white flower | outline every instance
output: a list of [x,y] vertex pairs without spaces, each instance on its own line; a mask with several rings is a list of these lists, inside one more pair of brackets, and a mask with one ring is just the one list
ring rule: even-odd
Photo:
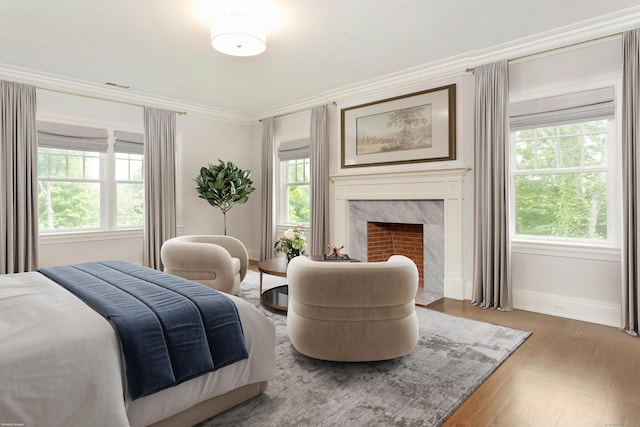
[[288,229],[288,230],[284,232],[284,237],[288,240],[293,240],[295,237],[295,233],[292,229]]

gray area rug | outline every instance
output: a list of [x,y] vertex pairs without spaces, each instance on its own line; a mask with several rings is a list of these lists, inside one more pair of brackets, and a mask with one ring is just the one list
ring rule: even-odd
[[[421,307],[416,307],[420,323],[420,337],[416,349],[409,355],[390,361],[362,363],[340,363],[315,360],[300,354],[291,345],[287,336],[286,315],[260,306],[258,289],[259,273],[250,271],[241,286],[240,296],[251,302],[276,324],[276,357],[279,374],[270,383],[265,393],[200,424],[203,427],[226,426],[398,426],[440,426],[486,378],[530,336],[529,332],[451,316]],[[263,286],[267,288],[283,283],[283,278],[265,275]]]

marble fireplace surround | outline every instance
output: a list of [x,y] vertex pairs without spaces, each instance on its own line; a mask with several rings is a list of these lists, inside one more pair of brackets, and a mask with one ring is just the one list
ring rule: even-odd
[[368,238],[367,222],[374,222],[408,224],[422,224],[424,259],[424,290],[439,294],[444,294],[444,212],[442,200],[350,200],[348,205],[349,213],[349,255],[357,259],[368,260]]
[[[470,169],[465,167],[446,167],[432,170],[376,173],[352,175],[334,175],[330,178],[334,184],[334,194],[332,232],[332,243],[345,245],[345,252],[354,257],[366,259],[362,252],[366,253],[366,244],[362,250],[358,221],[351,223],[351,215],[373,201],[385,201],[394,203],[382,203],[380,208],[374,208],[374,212],[384,212],[382,222],[409,222],[425,224],[425,249],[429,246],[436,250],[439,243],[442,255],[433,254],[432,249],[429,261],[425,255],[425,262],[440,262],[441,266],[431,267],[434,275],[442,277],[442,282],[428,285],[425,273],[425,290],[433,286],[438,286],[436,291],[449,298],[464,299],[464,284],[462,254],[463,228],[463,183],[464,177]],[[424,218],[420,213],[415,214],[416,218],[412,219],[403,214],[410,212],[420,212],[422,207],[432,205],[426,209],[437,216],[441,210],[442,219],[441,232],[437,231],[437,220]],[[432,204],[406,203],[411,201],[438,201]],[[392,214],[394,211],[402,214],[395,220]],[[388,206],[402,207],[390,210]],[[425,272],[429,269],[429,265],[425,263]],[[379,221],[375,217],[368,221]]]

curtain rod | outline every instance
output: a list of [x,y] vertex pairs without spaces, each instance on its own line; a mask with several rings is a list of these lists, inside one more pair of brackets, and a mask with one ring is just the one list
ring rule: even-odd
[[[587,40],[579,41],[565,45],[556,47],[549,48],[544,50],[512,58],[507,59],[508,63],[514,62],[520,60],[530,57],[560,50],[589,43],[607,39],[621,36],[624,33],[619,32],[592,38]],[[469,67],[465,69],[465,73],[475,74],[475,67]]]
[[[111,99],[105,96],[93,95],[88,95],[79,93],[75,93],[71,91],[57,88],[43,87],[36,85],[36,88],[64,94],[69,94],[97,100],[107,101],[119,103],[121,104],[134,106],[143,108],[148,106],[128,101],[123,101]],[[187,115],[187,112],[182,111],[178,111],[168,110],[174,112],[180,116]]]
[[[291,115],[310,110],[310,108],[303,108],[305,109],[301,109],[285,113],[283,113],[279,115],[273,116],[274,119],[276,119]],[[336,101],[332,101],[324,105],[328,106],[337,106],[337,105]],[[263,119],[260,119],[259,122],[263,122]]]

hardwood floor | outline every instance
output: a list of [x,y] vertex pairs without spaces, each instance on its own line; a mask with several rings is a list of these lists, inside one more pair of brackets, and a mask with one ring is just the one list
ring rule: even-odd
[[531,331],[533,335],[511,356],[461,406],[446,422],[444,426],[580,426],[609,426],[640,427],[640,340],[614,328],[518,310],[503,312],[478,308],[465,301],[443,299],[431,304],[428,308],[453,315]]

